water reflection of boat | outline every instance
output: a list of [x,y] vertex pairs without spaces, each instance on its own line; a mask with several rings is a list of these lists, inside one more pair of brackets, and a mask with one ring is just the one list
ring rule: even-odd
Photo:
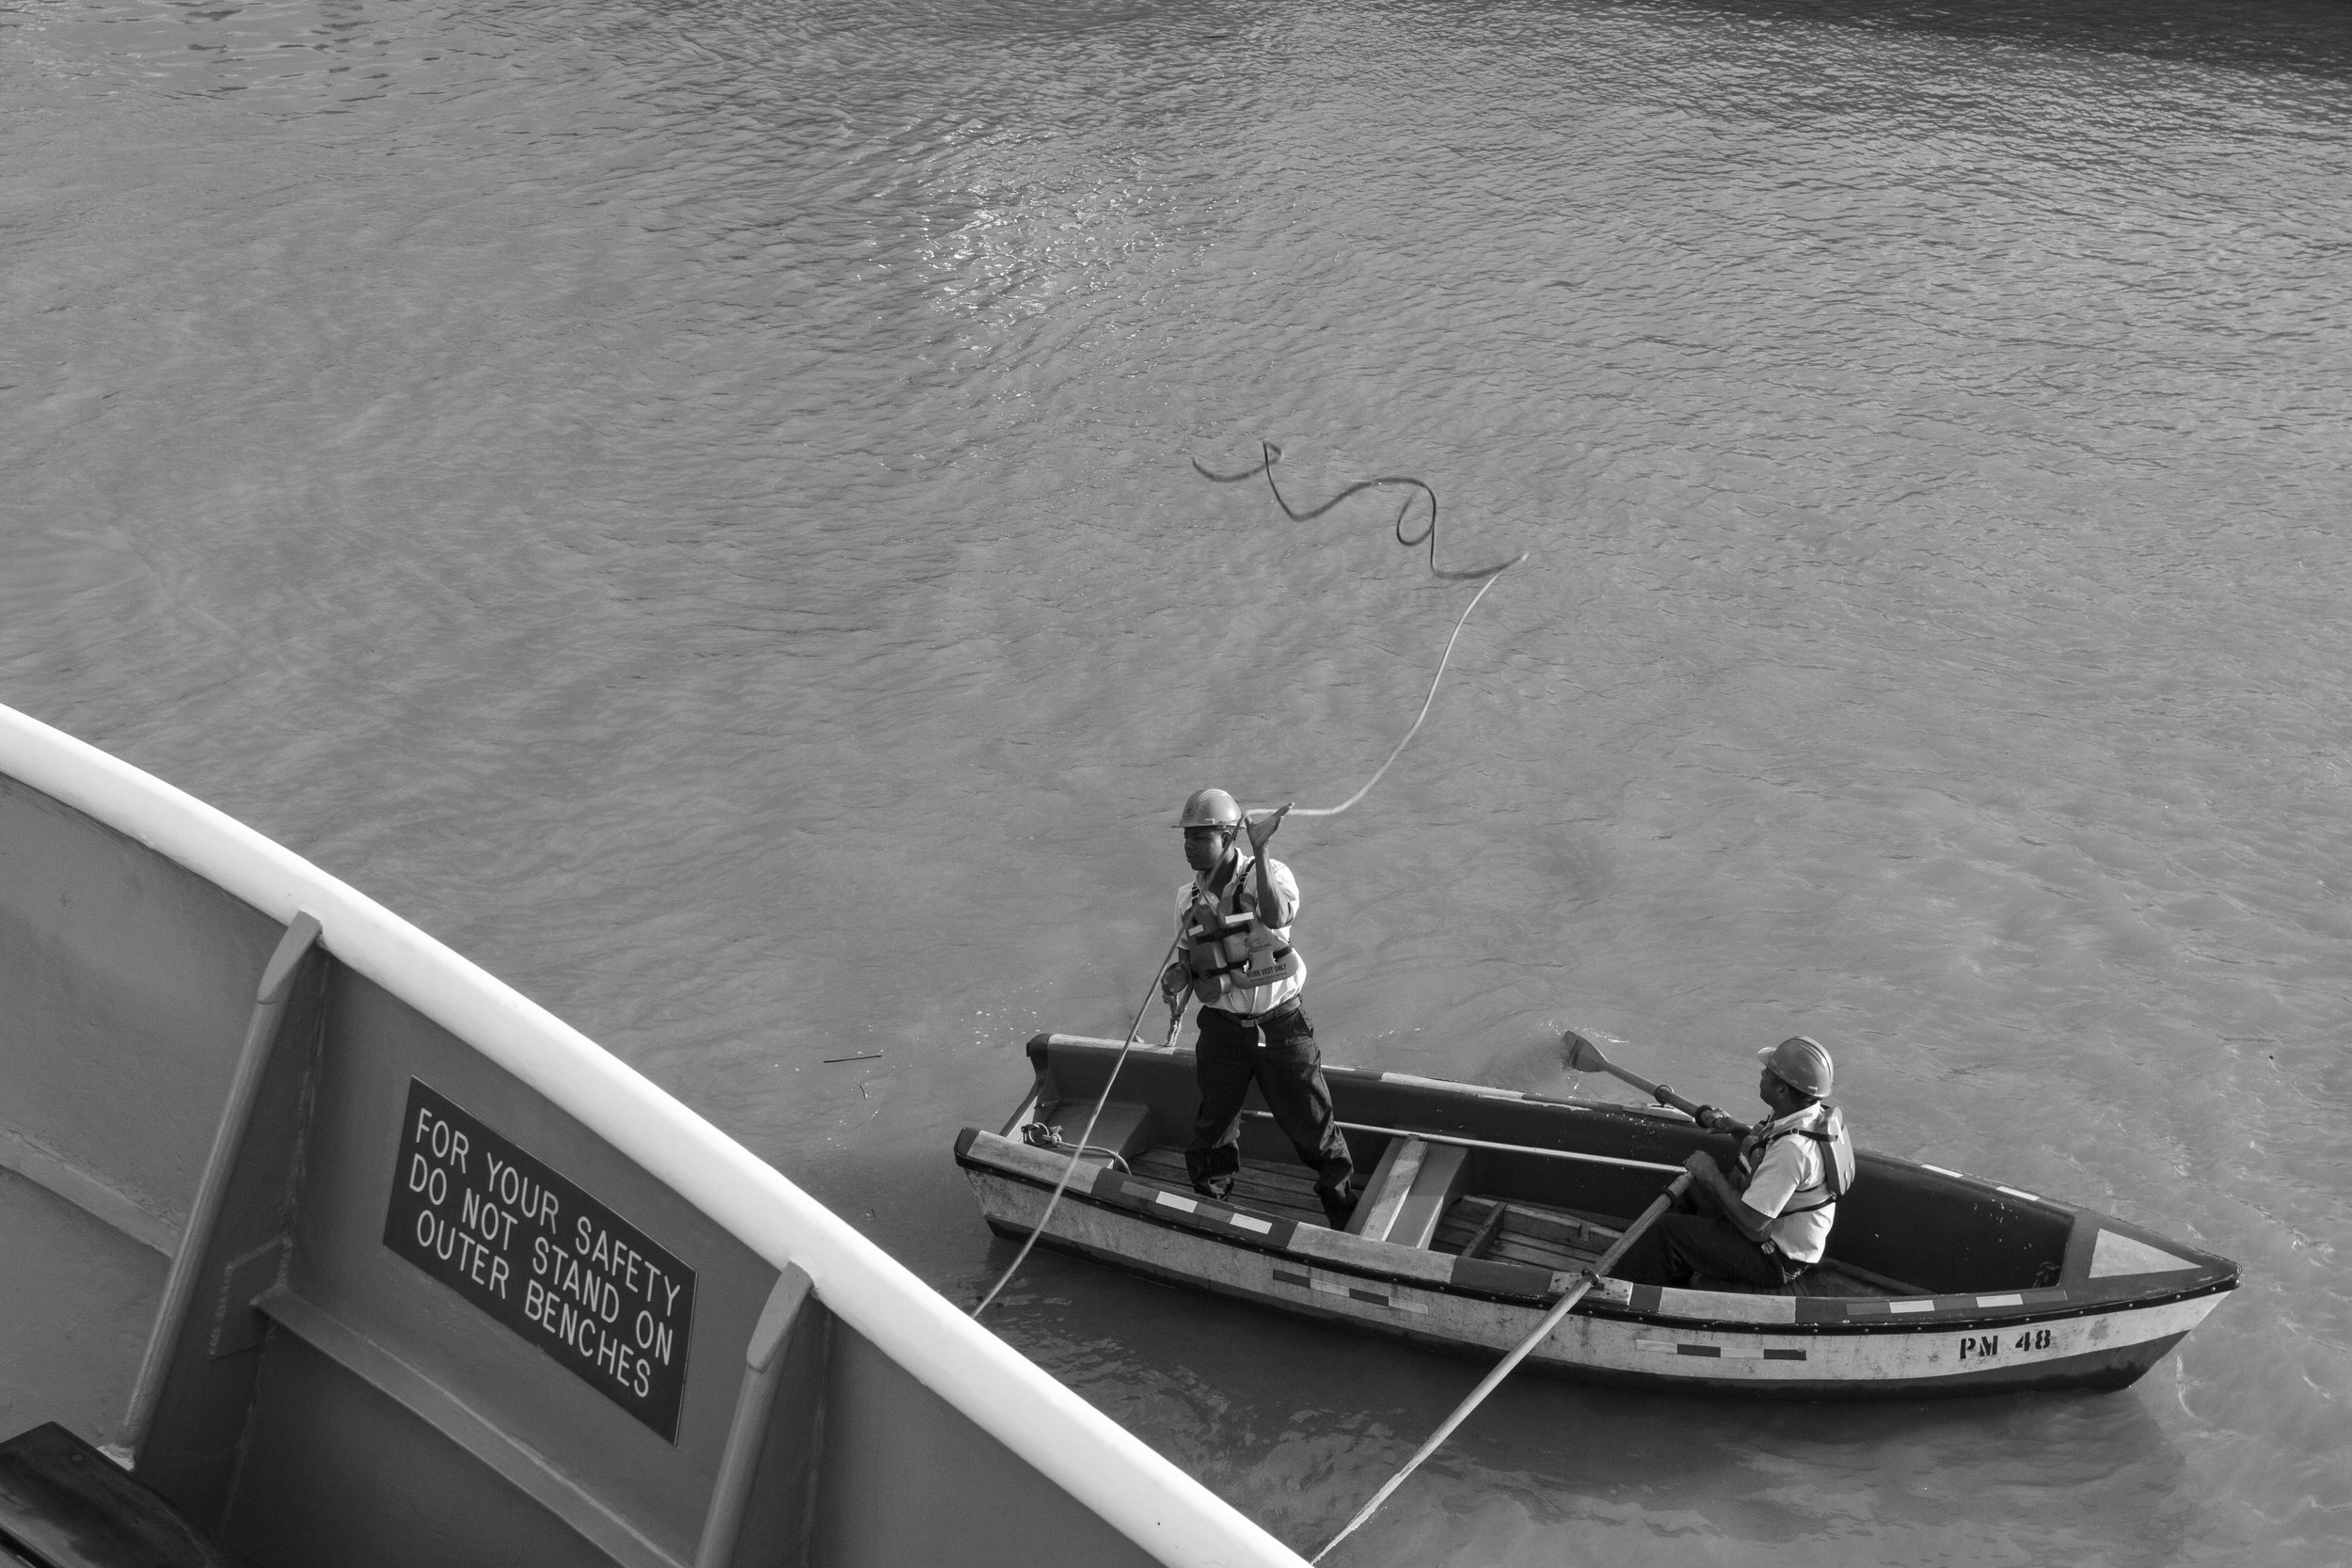
[[227,1561],[213,1543],[263,1564],[900,1564],[937,1560],[1297,1564],[1296,1557],[1004,1345],[782,1177],[586,1038],[370,900],[199,802],[56,731],[0,707],[0,1412],[31,1430],[0,1448],[0,1540],[36,1560],[91,1560],[111,1538],[127,1562]]
[[[1044,1237],[1046,1243],[1148,1275],[1360,1329],[1483,1356],[1516,1346],[1696,1149],[1729,1146],[1677,1112],[1543,1097],[1377,1071],[1327,1069],[1336,1107],[1366,1178],[1346,1232],[1327,1228],[1305,1172],[1262,1111],[1243,1123],[1244,1175],[1226,1204],[1193,1196],[1180,1152],[1197,1101],[1189,1051],[1132,1049]],[[1804,1398],[1911,1397],[2031,1388],[2120,1388],[2142,1375],[2237,1283],[2236,1264],[2089,1210],[1954,1172],[1865,1151],[1833,1234],[1830,1260],[1785,1293],[1661,1288],[1604,1280],[1532,1354],[1533,1364],[1596,1380],[1656,1387]],[[1047,1034],[1029,1042],[1037,1085],[1000,1134],[966,1129],[956,1151],[993,1228],[1018,1237],[1033,1230],[1118,1054],[1118,1044]]]

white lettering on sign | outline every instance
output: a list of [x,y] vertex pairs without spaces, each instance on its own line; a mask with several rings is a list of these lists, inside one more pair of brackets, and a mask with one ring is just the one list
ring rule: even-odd
[[425,1085],[412,1079],[384,1239],[386,1244],[512,1329],[674,1442],[691,1327],[694,1273],[627,1220]]

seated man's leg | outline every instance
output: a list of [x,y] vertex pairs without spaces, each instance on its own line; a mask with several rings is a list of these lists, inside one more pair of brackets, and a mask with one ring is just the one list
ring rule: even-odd
[[1256,1077],[1269,1109],[1302,1163],[1316,1172],[1315,1192],[1333,1228],[1343,1227],[1353,1206],[1353,1160],[1343,1133],[1335,1123],[1328,1087],[1321,1070],[1320,1055],[1312,1028],[1301,1007],[1294,1004],[1270,1015],[1262,1024],[1266,1043],[1256,1058]]
[[1779,1259],[1747,1238],[1729,1220],[1718,1215],[1662,1215],[1661,1225],[1668,1273],[1677,1276],[1672,1282],[1680,1283],[1693,1275],[1768,1288],[1777,1287],[1785,1282]]
[[1238,1137],[1240,1113],[1254,1072],[1257,1031],[1236,1023],[1228,1014],[1204,1008],[1199,1012],[1200,1027],[1196,1046],[1196,1081],[1201,1097],[1193,1134],[1185,1155],[1187,1174],[1196,1193],[1223,1199],[1239,1166]]
[[1631,1286],[1679,1286],[1688,1275],[1668,1241],[1668,1232],[1678,1225],[1707,1225],[1711,1222],[1684,1209],[1668,1209],[1626,1248],[1626,1254],[1611,1266],[1606,1279],[1621,1279]]
[[1672,1267],[1662,1230],[1669,1222],[1690,1217],[1670,1212],[1661,1215],[1636,1238],[1633,1243],[1610,1270],[1606,1277],[1635,1284],[1664,1286],[1679,1282],[1670,1273]]

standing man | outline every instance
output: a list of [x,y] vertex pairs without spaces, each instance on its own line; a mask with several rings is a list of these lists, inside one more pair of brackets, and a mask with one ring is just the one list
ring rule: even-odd
[[[1736,1185],[1708,1153],[1694,1151],[1685,1163],[1693,1179],[1686,1200],[1695,1212],[1665,1212],[1612,1273],[1634,1284],[1683,1285],[1694,1278],[1727,1279],[1769,1290],[1786,1286],[1824,1258],[1838,1201],[1851,1186],[1855,1168],[1852,1144],[1838,1108],[1826,1102],[1835,1071],[1828,1052],[1810,1037],[1797,1036],[1756,1053],[1762,1066],[1756,1092],[1772,1116],[1747,1132],[1738,1148]],[[1712,1131],[1737,1127],[1724,1112],[1702,1105],[1699,1120]]]
[[1299,1004],[1308,968],[1288,939],[1300,904],[1297,885],[1288,867],[1263,853],[1289,806],[1245,819],[1232,795],[1206,787],[1189,797],[1179,817],[1186,860],[1196,876],[1179,891],[1177,957],[1161,977],[1170,1008],[1180,1011],[1186,990],[1200,1003],[1195,1069],[1201,1100],[1185,1164],[1195,1192],[1222,1201],[1239,1166],[1238,1137],[1243,1101],[1253,1080],[1300,1160],[1316,1173],[1315,1191],[1332,1228],[1342,1228],[1354,1206],[1351,1156],[1337,1126],[1311,1025]]

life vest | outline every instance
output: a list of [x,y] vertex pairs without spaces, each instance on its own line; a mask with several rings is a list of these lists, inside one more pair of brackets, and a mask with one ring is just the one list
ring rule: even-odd
[[[1740,1162],[1743,1178],[1750,1178],[1771,1146],[1787,1137],[1803,1137],[1815,1143],[1822,1170],[1822,1180],[1819,1184],[1799,1189],[1778,1218],[1833,1208],[1851,1187],[1856,1170],[1854,1150],[1839,1107],[1825,1102],[1820,1107],[1821,1114],[1808,1126],[1782,1125],[1767,1132],[1760,1140],[1742,1146]],[[1813,1192],[1822,1194],[1816,1201],[1801,1203],[1794,1200]]]
[[1204,1006],[1222,1006],[1230,996],[1274,983],[1303,971],[1304,963],[1293,947],[1257,919],[1254,863],[1245,860],[1237,864],[1223,895],[1214,898],[1195,881],[1189,904],[1181,918],[1179,950],[1196,998]]

